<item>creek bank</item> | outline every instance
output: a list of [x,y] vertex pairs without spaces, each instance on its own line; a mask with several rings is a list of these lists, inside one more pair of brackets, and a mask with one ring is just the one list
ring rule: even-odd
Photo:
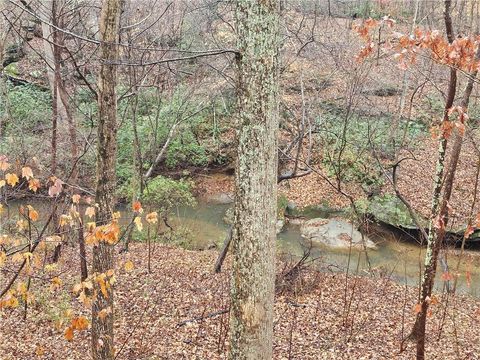
[[[383,227],[389,228],[395,231],[406,232],[410,233],[414,238],[420,238],[420,233],[421,229],[419,229],[410,215],[407,208],[396,196],[389,194],[374,196],[370,201],[364,200],[357,203],[358,207],[363,214]],[[447,229],[445,236],[447,242],[453,245],[457,245],[461,242],[468,224],[460,224]],[[470,236],[466,242],[470,244],[480,242],[480,230],[476,230]],[[418,216],[418,222],[424,231],[428,232],[429,223],[428,219]]]

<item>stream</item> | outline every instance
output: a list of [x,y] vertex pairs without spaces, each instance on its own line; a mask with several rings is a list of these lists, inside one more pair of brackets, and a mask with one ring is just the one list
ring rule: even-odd
[[[371,267],[376,275],[386,276],[399,283],[411,286],[418,286],[420,265],[424,262],[425,249],[420,246],[413,241],[380,227],[377,227],[367,236],[376,243],[377,249],[368,250],[368,256]],[[220,249],[227,233],[228,226],[223,219],[226,211],[230,205],[221,205],[199,201],[195,208],[179,208],[169,221],[174,228],[181,226],[189,230],[190,248],[200,250],[215,245]],[[367,276],[371,273],[364,253],[355,249],[351,251],[319,245],[313,245],[310,252],[310,259],[317,259],[310,263],[323,271],[342,272],[356,273]],[[460,274],[457,285],[457,292],[466,293],[480,298],[480,250],[466,250],[460,269]],[[278,234],[277,253],[294,261],[303,255],[309,244],[301,235],[300,226],[287,223],[282,232]],[[42,214],[46,213],[50,205],[44,202],[21,200],[9,203],[3,216],[8,216],[18,214],[18,207],[22,205],[31,204]],[[447,260],[451,271],[455,270],[459,252],[458,248],[446,251]],[[438,266],[436,285],[436,290],[441,291],[444,286],[444,282],[441,278],[442,268]],[[316,217],[328,217],[327,213],[312,214]],[[466,272],[470,272],[470,281],[467,281]],[[128,216],[124,215],[123,221],[127,221]],[[125,205],[118,210],[125,210]]]
[[[382,228],[375,228],[369,236],[377,245],[379,249],[367,251],[372,269],[378,274],[391,277],[396,282],[413,286],[419,286],[419,269],[424,260],[425,249],[415,243]],[[200,202],[196,208],[189,208],[179,209],[173,222],[188,227],[193,234],[194,248],[200,249],[205,248],[214,243],[220,248],[229,226],[222,221],[228,205],[209,204]],[[311,258],[318,258],[313,264],[324,270],[336,272],[345,272],[348,265],[349,273],[355,274],[358,269],[358,275],[369,275],[369,269],[365,254],[357,250],[352,250],[350,256],[348,250],[336,249],[315,244],[311,250]],[[457,292],[466,293],[476,297],[480,297],[480,251],[466,250],[460,269],[460,276],[457,283]],[[307,241],[301,237],[300,226],[287,224],[282,232],[278,236],[278,252],[284,256],[300,258],[308,247]],[[446,255],[451,272],[456,268],[459,251],[458,249],[450,249]],[[444,286],[444,282],[441,278],[442,268],[438,266],[438,274],[436,282],[436,290],[441,291]],[[467,282],[466,272],[470,273],[470,283]]]

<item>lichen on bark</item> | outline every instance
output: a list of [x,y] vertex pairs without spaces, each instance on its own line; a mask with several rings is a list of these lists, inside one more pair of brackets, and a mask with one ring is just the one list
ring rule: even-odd
[[237,2],[236,16],[239,54],[237,58],[238,72],[237,158],[235,175],[236,193],[232,239],[233,255],[232,292],[230,331],[230,359],[272,359],[273,309],[275,268],[274,270],[277,209],[277,143],[278,121],[278,2],[271,0],[262,1],[242,0]]

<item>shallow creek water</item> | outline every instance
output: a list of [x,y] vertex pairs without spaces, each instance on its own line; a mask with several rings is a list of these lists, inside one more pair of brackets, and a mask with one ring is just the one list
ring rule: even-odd
[[[424,260],[425,250],[413,241],[407,241],[390,232],[377,229],[369,237],[376,242],[378,249],[367,251],[371,267],[377,275],[389,276],[394,280],[400,283],[415,286],[419,283],[419,269]],[[223,220],[224,214],[229,205],[217,205],[201,203],[196,208],[180,209],[177,213],[175,222],[189,228],[194,234],[195,247],[201,248],[213,243],[222,246],[228,227]],[[348,250],[340,250],[322,246],[313,246],[311,253],[311,258],[319,258],[312,264],[328,271],[345,272],[348,268],[350,273],[356,273],[358,265],[358,275],[369,275],[369,267],[364,253],[353,249],[350,255]],[[466,251],[462,261],[457,286],[458,291],[462,293],[468,293],[476,297],[480,297],[480,251]],[[285,256],[298,257],[302,256],[308,244],[301,236],[299,226],[287,224],[284,229],[278,236],[278,251]],[[447,261],[451,271],[456,268],[459,250],[446,250]],[[442,290],[444,283],[440,275],[442,271],[439,264],[439,275],[436,282],[437,290]],[[471,277],[470,284],[467,284],[466,274],[468,270]]]
[[[377,249],[368,251],[370,267],[377,276],[388,276],[399,283],[414,286],[418,285],[420,264],[423,264],[425,250],[412,240],[407,241],[398,235],[376,228],[369,236],[377,245]],[[193,249],[203,249],[215,244],[220,248],[225,238],[229,226],[223,222],[224,215],[229,205],[219,205],[200,202],[195,208],[180,208],[171,218],[171,223],[174,227],[182,226],[188,229],[191,235]],[[326,271],[343,272],[348,270],[350,274],[371,275],[365,254],[357,250],[352,251],[335,249],[315,244],[310,251],[311,258],[319,258],[312,264]],[[480,297],[480,250],[468,250],[465,254],[460,267],[460,274],[457,287],[458,291]],[[301,237],[299,225],[287,224],[284,229],[278,236],[277,248],[279,253],[285,257],[300,258],[308,247],[307,241]],[[447,260],[451,271],[456,268],[459,250],[453,249],[446,251]],[[19,206],[28,202],[21,201],[8,204],[7,210],[13,217],[18,211]],[[436,288],[441,291],[444,285],[440,273],[442,272],[439,266]],[[43,203],[29,202],[43,214],[42,208],[50,205]],[[470,273],[471,280],[467,282],[466,272]],[[317,217],[326,217],[325,213],[318,213]],[[3,216],[8,216],[5,211]]]

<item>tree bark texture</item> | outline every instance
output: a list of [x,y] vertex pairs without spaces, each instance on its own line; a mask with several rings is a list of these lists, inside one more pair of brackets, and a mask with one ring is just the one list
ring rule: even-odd
[[[52,95],[53,118],[52,123],[52,174],[56,173],[56,148],[58,125],[67,122],[71,152],[71,157],[70,161],[72,168],[71,182],[75,182],[77,176],[77,172],[75,168],[78,154],[77,143],[77,131],[74,117],[71,111],[65,84],[61,74],[61,64],[62,62],[61,49],[64,44],[64,34],[42,21],[42,29],[44,40],[44,55],[46,63],[47,73],[51,89]],[[56,0],[54,1],[46,1],[45,5],[47,9],[51,10],[49,21],[55,26],[64,28],[62,11],[65,11],[65,0]]]
[[274,0],[241,0],[237,2],[236,15],[239,54],[237,58],[238,66],[238,79],[237,156],[235,176],[236,193],[234,226],[232,230],[233,262],[230,322],[230,359],[249,359],[253,360],[272,359],[273,306],[274,300],[275,252],[277,206],[277,165],[278,99],[278,33],[279,13],[278,2]]

